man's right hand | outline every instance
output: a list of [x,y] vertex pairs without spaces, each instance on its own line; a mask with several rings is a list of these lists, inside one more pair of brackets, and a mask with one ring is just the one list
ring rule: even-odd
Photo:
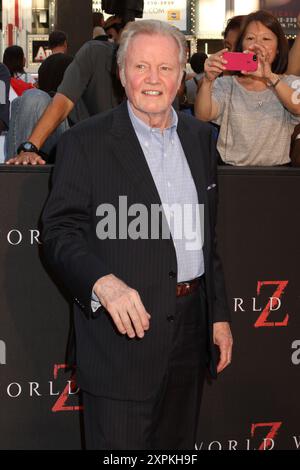
[[41,159],[43,158],[37,154],[33,152],[21,152],[19,155],[13,158],[9,159],[6,163],[6,164],[11,165],[44,165],[46,164],[45,160]]
[[93,290],[99,299],[100,302],[105,308],[111,316],[114,323],[118,330],[122,334],[126,334],[131,338],[138,336],[139,338],[143,338],[145,333],[143,333],[149,329],[150,314],[145,309],[138,292],[128,286],[121,280],[112,274],[111,274],[99,279],[94,285]]

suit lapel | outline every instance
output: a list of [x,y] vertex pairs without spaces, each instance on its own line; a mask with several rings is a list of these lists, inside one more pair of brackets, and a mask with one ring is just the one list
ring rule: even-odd
[[[118,159],[128,177],[141,192],[144,200],[150,204],[162,204],[154,181],[143,152],[129,117],[127,107],[127,102],[124,102],[117,108],[114,116],[114,120],[111,132],[112,134],[112,145],[114,154]],[[177,131],[197,190],[199,203],[206,201],[207,195],[206,187],[207,179],[207,170],[203,153],[203,149],[199,143],[200,141],[195,139],[195,134],[178,114],[179,118]]]
[[140,192],[144,201],[150,204],[162,204],[154,181],[142,149],[139,142],[128,114],[127,105],[125,101],[117,108],[114,116],[114,120],[111,132],[112,134],[112,145],[114,154],[127,174],[128,178]]

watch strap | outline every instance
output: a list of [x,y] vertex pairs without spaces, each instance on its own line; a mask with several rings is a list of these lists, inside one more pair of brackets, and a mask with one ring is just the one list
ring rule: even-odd
[[25,152],[30,152],[37,153],[38,155],[39,151],[38,148],[31,142],[29,141],[27,141],[20,144],[17,150],[17,154],[19,155],[20,153],[24,151]]

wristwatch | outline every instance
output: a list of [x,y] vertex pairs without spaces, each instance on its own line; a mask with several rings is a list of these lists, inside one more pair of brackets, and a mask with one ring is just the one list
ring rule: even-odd
[[267,85],[268,87],[272,87],[274,88],[278,85],[281,80],[281,79],[278,75],[276,79],[273,83],[272,80],[268,79]]
[[37,153],[38,155],[39,151],[38,149],[32,142],[28,141],[24,141],[26,142],[21,143],[18,148],[17,151],[18,156],[21,152],[28,152]]

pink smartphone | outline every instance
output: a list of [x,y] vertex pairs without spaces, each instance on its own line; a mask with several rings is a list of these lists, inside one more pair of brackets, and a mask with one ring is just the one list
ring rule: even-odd
[[224,52],[223,57],[228,62],[224,65],[228,71],[236,71],[255,72],[258,67],[257,56],[251,52],[247,53],[233,52]]

